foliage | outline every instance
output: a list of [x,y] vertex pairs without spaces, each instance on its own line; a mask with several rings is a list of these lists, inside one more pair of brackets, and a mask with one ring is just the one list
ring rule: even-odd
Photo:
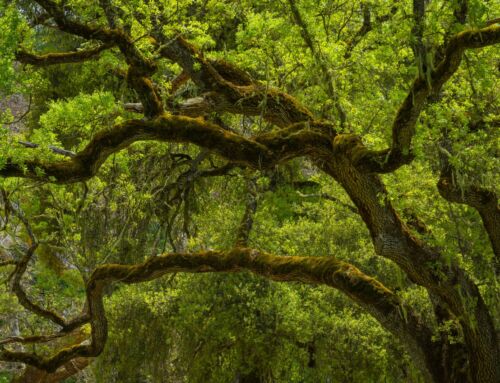
[[[220,126],[224,137],[235,135],[256,143],[280,132],[270,115],[274,100],[283,109],[291,102],[307,106],[315,119],[307,122],[307,131],[315,131],[314,122],[330,120],[336,133],[360,138],[369,154],[394,146],[395,120],[423,67],[430,68],[425,80],[431,88],[432,74],[444,54],[440,50],[458,31],[485,27],[500,11],[496,2],[468,1],[467,23],[457,22],[455,13],[462,1],[429,1],[422,37],[416,36],[412,1],[221,1],[161,0],[63,1],[65,15],[90,26],[112,25],[129,33],[140,59],[121,46],[111,46],[82,62],[33,65],[19,62],[19,51],[26,50],[41,55],[53,52],[83,52],[98,48],[103,42],[59,31],[51,18],[37,22],[43,15],[43,1],[0,1],[0,98],[0,181],[2,208],[0,219],[0,260],[20,261],[33,241],[28,226],[39,243],[21,284],[33,301],[70,319],[80,314],[87,298],[86,287],[96,267],[108,264],[138,264],[164,253],[193,253],[234,248],[251,201],[255,201],[246,247],[289,256],[332,257],[350,263],[397,294],[402,322],[410,323],[413,313],[432,330],[432,338],[448,347],[466,344],[463,318],[472,323],[481,297],[496,329],[500,324],[498,260],[476,205],[440,197],[436,185],[448,168],[458,195],[464,199],[471,185],[498,196],[500,181],[498,44],[467,50],[455,74],[441,88],[425,97],[426,106],[418,116],[411,148],[413,161],[392,171],[380,171],[387,193],[378,193],[378,204],[399,217],[405,230],[435,258],[421,262],[442,288],[459,266],[469,286],[456,279],[456,295],[463,298],[461,316],[447,308],[450,318],[439,321],[433,294],[442,290],[430,288],[377,248],[376,228],[370,227],[363,206],[343,184],[306,151],[259,169],[229,158],[200,130],[189,140],[149,137],[154,126],[137,126],[141,142],[119,143],[110,150],[105,146],[114,136],[100,143],[108,155],[85,180],[62,182],[43,164],[66,164],[93,146],[94,140],[131,121],[149,123],[143,89],[161,96],[166,117],[186,115],[204,126]],[[397,339],[364,301],[324,285],[276,282],[250,273],[174,273],[136,286],[117,283],[105,287],[104,300],[109,323],[109,338],[103,353],[75,379],[84,382],[420,382],[429,379],[402,336]],[[258,87],[220,109],[212,104],[196,117],[188,107],[220,90],[204,89],[194,77],[205,78],[204,63],[228,62],[259,83],[234,88]],[[0,288],[0,338],[57,333],[58,327],[22,307],[4,283]],[[196,48],[190,82],[178,80],[188,71],[179,62],[162,57],[162,49],[182,37]],[[73,341],[69,339],[46,344],[18,344],[10,348],[47,356]],[[156,65],[153,71],[137,77],[148,80],[142,89],[132,81],[134,60]],[[8,100],[15,95],[31,101],[24,115]],[[0,363],[0,383],[14,377],[14,369]],[[12,280],[14,265],[1,265],[0,281]],[[429,55],[422,63],[415,53],[421,39]],[[238,112],[262,93],[251,113]],[[290,3],[296,4],[303,26],[291,14]],[[370,11],[370,29],[364,32],[366,6]],[[338,123],[341,108],[346,111],[347,125]],[[144,106],[144,114],[129,105],[140,101]],[[378,176],[374,170],[367,177],[377,185]],[[6,171],[21,168],[12,179]],[[272,150],[285,153],[285,144]],[[300,135],[291,130],[286,139]],[[291,95],[281,98],[278,89]],[[229,165],[227,171],[211,175]]]

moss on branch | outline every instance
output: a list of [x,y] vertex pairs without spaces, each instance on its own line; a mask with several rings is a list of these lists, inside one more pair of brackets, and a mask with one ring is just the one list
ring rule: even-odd
[[22,63],[28,64],[41,67],[50,65],[68,63],[77,63],[96,58],[102,51],[112,48],[115,45],[112,43],[105,44],[102,44],[96,48],[69,52],[49,53],[41,55],[34,54],[24,50],[19,50],[16,54],[16,60]]
[[260,169],[271,167],[278,163],[298,156],[312,155],[327,159],[331,146],[331,138],[335,133],[331,126],[322,122],[295,124],[289,128],[249,138],[228,131],[215,124],[196,118],[164,114],[152,120],[130,120],[111,129],[99,132],[83,150],[70,159],[54,162],[29,161],[22,164],[17,164],[10,161],[0,170],[0,175],[4,177],[22,177],[38,179],[52,179],[59,183],[69,183],[81,181],[94,176],[104,161],[112,154],[129,146],[134,142],[149,140],[185,143],[190,143],[213,151],[232,162]]
[[481,29],[466,30],[455,35],[438,51],[444,52],[444,56],[437,65],[435,69],[430,72],[429,78],[423,78],[419,76],[415,79],[406,97],[398,110],[392,126],[392,144],[390,148],[382,151],[372,152],[360,165],[365,171],[376,172],[391,172],[401,166],[410,162],[413,158],[411,145],[415,130],[416,124],[421,112],[425,106],[430,95],[436,94],[458,69],[462,59],[463,53],[466,49],[480,48],[500,42],[500,25],[492,25]]
[[211,251],[199,253],[172,253],[150,258],[143,263],[134,265],[110,264],[97,267],[87,283],[87,297],[92,329],[92,340],[90,344],[79,344],[61,350],[49,358],[44,358],[32,353],[4,350],[0,352],[0,360],[25,363],[46,371],[52,372],[70,360],[80,357],[90,357],[99,355],[102,351],[107,338],[107,323],[103,303],[103,292],[106,286],[114,282],[129,284],[139,283],[158,278],[167,273],[182,272],[196,273],[219,272],[234,272],[249,271],[275,281],[295,281],[313,284],[324,284],[340,290],[371,312],[389,331],[408,340],[415,355],[426,366],[428,357],[420,350],[431,350],[431,332],[413,312],[392,292],[378,281],[364,274],[354,266],[330,256],[324,257],[277,256],[247,248],[235,248],[229,251]]

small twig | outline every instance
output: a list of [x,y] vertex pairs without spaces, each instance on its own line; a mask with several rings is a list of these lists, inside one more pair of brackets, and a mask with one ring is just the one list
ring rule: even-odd
[[[75,157],[76,153],[75,152],[49,145],[48,148],[54,153],[69,157]],[[41,146],[38,144],[26,141],[18,141],[19,144],[25,147],[30,148],[38,148]]]

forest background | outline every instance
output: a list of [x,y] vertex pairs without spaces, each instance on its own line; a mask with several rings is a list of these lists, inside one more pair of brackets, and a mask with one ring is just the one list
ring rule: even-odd
[[0,382],[500,382],[499,315],[500,192],[499,81],[500,2],[474,0],[432,1],[202,0],[0,0]]

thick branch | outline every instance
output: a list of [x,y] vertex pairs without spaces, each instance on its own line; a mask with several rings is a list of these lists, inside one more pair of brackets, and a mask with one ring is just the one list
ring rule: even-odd
[[263,134],[250,139],[228,131],[214,124],[198,119],[181,116],[164,115],[154,120],[132,120],[96,135],[86,148],[69,160],[47,163],[35,161],[18,164],[8,161],[4,168],[0,169],[0,175],[6,177],[23,177],[39,179],[54,177],[56,182],[64,183],[81,181],[93,177],[106,158],[139,140],[151,140],[190,143],[211,150],[234,163],[260,169],[269,167],[279,162],[300,156],[314,154],[319,157],[327,157],[331,149],[331,137],[335,134],[329,125],[319,122],[296,124],[276,132]]
[[[350,196],[370,232],[376,253],[395,262],[406,274],[411,281],[426,288],[430,293],[435,294],[459,321],[464,334],[466,349],[470,350],[471,369],[474,375],[474,381],[495,382],[500,375],[500,367],[497,362],[500,355],[500,350],[493,320],[477,286],[456,263],[451,261],[436,249],[431,247],[412,235],[408,227],[400,218],[393,208],[386,189],[378,175],[365,173],[355,168],[350,161],[339,153],[350,149],[340,146],[333,151],[338,153],[334,163],[318,162],[318,166],[337,180]],[[335,140],[340,139],[339,135]]]
[[415,128],[418,118],[430,95],[437,93],[456,71],[460,64],[464,50],[478,48],[496,44],[500,42],[500,25],[493,25],[485,28],[463,31],[450,39],[444,50],[444,57],[427,78],[417,77],[414,81],[410,91],[397,112],[392,128],[392,144],[391,148],[380,152],[376,152],[364,158],[361,165],[366,171],[381,172],[390,172],[411,161],[413,157],[411,150],[411,143],[415,132]]
[[41,55],[34,54],[23,50],[18,51],[16,54],[16,60],[20,62],[37,66],[44,66],[67,63],[77,63],[92,59],[99,55],[103,51],[114,46],[110,42],[108,44],[103,44],[96,48],[71,52],[53,53],[49,53]]
[[160,47],[160,55],[179,64],[195,84],[203,90],[209,91],[210,99],[209,104],[215,105],[218,111],[224,111],[239,114],[263,116],[266,120],[280,127],[286,127],[293,123],[313,120],[312,113],[300,104],[296,99],[285,93],[267,87],[251,79],[242,71],[223,61],[211,62],[203,57],[203,54],[180,36]]
[[63,382],[70,377],[75,375],[87,367],[93,360],[92,358],[86,358],[80,357],[72,360],[63,365],[54,372],[52,374],[28,365],[21,375],[13,379],[11,383],[58,383]]
[[332,257],[300,257],[276,256],[244,248],[237,248],[230,251],[211,252],[190,254],[175,253],[154,257],[141,264],[135,265],[121,265],[115,264],[99,266],[93,273],[87,285],[87,295],[92,317],[92,343],[87,345],[82,344],[65,349],[47,359],[28,353],[5,350],[0,353],[0,360],[26,363],[47,371],[54,371],[60,366],[75,358],[82,356],[96,356],[101,353],[107,338],[107,323],[102,300],[104,288],[111,283],[117,281],[128,284],[138,283],[155,279],[167,273],[178,272],[237,272],[248,270],[276,281],[296,281],[315,284],[324,284],[342,291],[368,310],[384,327],[410,344],[410,349],[418,364],[422,364],[425,372],[436,367],[432,357],[431,332],[411,310],[393,293],[377,281],[365,275],[353,266]]

